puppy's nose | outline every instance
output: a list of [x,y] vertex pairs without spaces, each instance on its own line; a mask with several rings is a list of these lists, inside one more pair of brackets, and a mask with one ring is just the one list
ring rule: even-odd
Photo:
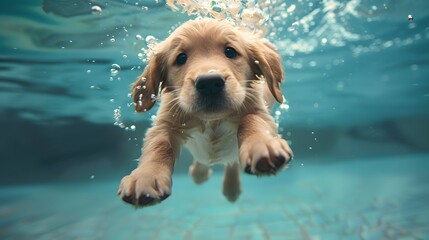
[[214,95],[220,93],[224,88],[225,84],[225,80],[220,74],[214,73],[209,73],[205,74],[202,74],[197,77],[195,82],[195,86],[198,92],[205,95]]

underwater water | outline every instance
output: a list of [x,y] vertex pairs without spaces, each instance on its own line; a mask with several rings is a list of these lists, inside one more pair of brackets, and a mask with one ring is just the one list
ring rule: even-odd
[[[307,239],[429,239],[429,52],[429,2],[398,0],[245,1],[79,0],[22,0],[0,4],[0,239]],[[280,132],[289,142],[294,152],[294,160],[286,170],[273,177],[256,177],[242,174],[242,194],[235,204],[228,202],[221,193],[222,169],[217,167],[207,184],[195,185],[187,172],[192,159],[185,150],[175,165],[172,195],[160,204],[149,208],[135,209],[123,203],[115,194],[120,180],[136,166],[144,134],[156,114],[156,108],[145,114],[135,114],[129,97],[130,85],[145,67],[148,50],[181,23],[200,15],[231,18],[247,23],[257,18],[255,29],[276,45],[282,56],[286,77],[282,89],[287,102],[275,106],[272,113],[279,125]]]

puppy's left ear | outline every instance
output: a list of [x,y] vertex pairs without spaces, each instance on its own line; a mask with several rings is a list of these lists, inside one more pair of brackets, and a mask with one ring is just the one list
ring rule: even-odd
[[265,79],[272,94],[277,101],[277,102],[282,103],[283,101],[283,95],[281,91],[280,85],[283,81],[284,73],[282,68],[281,59],[277,51],[273,45],[266,39],[262,39],[246,44],[250,55],[249,58],[250,64],[255,74],[264,76]]

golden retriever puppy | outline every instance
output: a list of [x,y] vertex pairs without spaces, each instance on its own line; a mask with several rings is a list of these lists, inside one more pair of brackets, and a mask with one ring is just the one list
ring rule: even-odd
[[183,145],[187,147],[195,159],[188,170],[196,183],[201,183],[208,179],[211,172],[210,166],[214,164],[225,164],[225,170],[223,184],[223,193],[229,201],[235,201],[241,193],[239,173],[242,168],[247,174],[262,175],[273,175],[286,166],[292,156],[292,152],[286,141],[279,136],[276,125],[268,110],[275,100],[281,103],[283,99],[280,87],[283,77],[283,72],[280,58],[273,46],[265,39],[261,39],[249,32],[236,28],[227,22],[210,19],[189,20],[175,30],[167,39],[156,46],[145,70],[132,86],[136,112],[143,112],[152,108],[158,98],[161,102],[155,122],[146,135],[139,166],[121,181],[118,192],[122,200],[137,207],[141,207],[156,204],[167,198],[171,193],[173,167]]

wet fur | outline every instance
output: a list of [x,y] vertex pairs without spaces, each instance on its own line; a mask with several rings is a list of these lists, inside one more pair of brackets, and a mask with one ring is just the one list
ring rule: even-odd
[[[187,147],[195,159],[188,171],[198,185],[207,180],[211,174],[210,165],[220,163],[226,165],[223,184],[223,193],[229,201],[235,201],[241,193],[239,173],[241,169],[250,174],[259,175],[273,175],[285,167],[293,155],[286,141],[279,136],[275,122],[268,112],[275,100],[282,103],[283,99],[280,87],[283,77],[283,72],[280,58],[274,47],[266,40],[233,26],[225,21],[204,19],[188,21],[178,28],[164,41],[157,45],[148,65],[132,86],[136,112],[143,112],[151,109],[160,96],[161,102],[154,125],[147,133],[138,167],[122,179],[118,193],[124,201],[138,207],[151,205],[161,202],[171,194],[171,178],[175,161],[178,157],[182,146]],[[207,111],[196,98],[195,79],[200,75],[209,72],[215,72],[225,77],[225,88],[221,111]],[[233,47],[238,53],[238,57],[233,59],[227,58],[224,53],[225,47]],[[188,59],[184,65],[178,66],[175,62],[178,55],[183,52],[187,53]]]

